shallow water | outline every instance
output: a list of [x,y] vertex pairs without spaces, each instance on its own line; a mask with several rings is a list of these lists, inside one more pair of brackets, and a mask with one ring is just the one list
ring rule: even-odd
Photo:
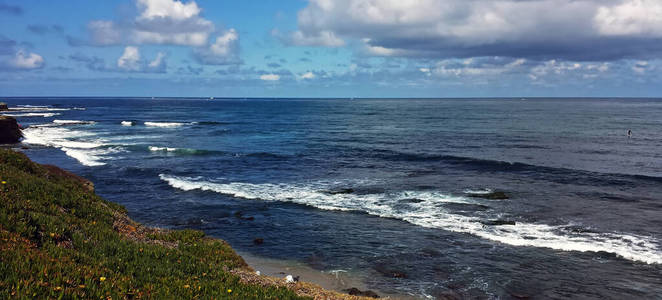
[[[321,271],[344,269],[361,278],[371,289],[420,297],[454,295],[483,298],[509,298],[520,294],[546,298],[577,298],[594,299],[634,297],[654,298],[662,292],[662,151],[662,99],[410,99],[322,100],[255,99],[247,100],[159,99],[9,98],[10,105],[33,105],[13,112],[24,126],[31,125],[24,133],[31,148],[25,152],[39,162],[57,164],[93,180],[100,195],[126,206],[132,217],[147,224],[177,228],[195,228],[225,239],[242,252],[278,259],[295,259]],[[472,195],[503,190],[510,199],[490,200]],[[252,245],[256,237],[265,239],[261,246]],[[492,225],[496,220],[515,225]],[[625,136],[628,129],[633,130],[633,138]]]

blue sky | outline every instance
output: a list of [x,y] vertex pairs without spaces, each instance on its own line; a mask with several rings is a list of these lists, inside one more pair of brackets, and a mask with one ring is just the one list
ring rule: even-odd
[[0,0],[0,96],[179,96],[252,97],[512,97],[537,96],[660,97],[662,42],[662,2],[657,0],[473,0],[335,0],[248,0],[244,1],[186,0],[41,1],[35,0]]

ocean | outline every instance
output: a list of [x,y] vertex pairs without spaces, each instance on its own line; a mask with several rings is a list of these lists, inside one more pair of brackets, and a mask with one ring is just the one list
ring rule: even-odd
[[[228,241],[237,250],[257,256],[298,261],[322,272],[349,272],[377,291],[424,298],[456,297],[486,299],[536,298],[589,299],[658,298],[662,293],[662,99],[307,99],[95,98],[7,98],[11,112],[25,128],[24,152],[37,162],[57,165],[94,181],[98,195],[126,206],[131,217],[145,224],[170,228],[194,228]],[[263,238],[264,244],[254,245],[255,238]]]

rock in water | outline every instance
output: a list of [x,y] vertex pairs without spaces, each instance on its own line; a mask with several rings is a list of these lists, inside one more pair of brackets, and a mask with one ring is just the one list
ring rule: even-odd
[[262,245],[264,242],[263,238],[256,238],[253,240],[253,244],[256,245]]
[[349,289],[344,290],[350,295],[355,296],[360,296],[374,298],[380,298],[380,296],[374,292],[369,290],[363,291],[362,291],[357,288],[353,287]]
[[476,198],[480,198],[492,200],[504,200],[509,199],[509,197],[505,192],[499,191],[493,191],[495,192],[483,193],[469,193],[468,196]]
[[15,118],[8,116],[0,116],[0,144],[18,143],[23,136],[20,128]]
[[7,104],[3,102],[0,102],[0,111],[7,111],[9,110]]

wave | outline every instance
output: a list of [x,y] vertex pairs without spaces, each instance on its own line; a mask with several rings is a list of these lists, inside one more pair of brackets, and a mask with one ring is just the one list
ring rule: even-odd
[[189,123],[169,122],[144,122],[144,125],[148,127],[152,127],[169,128],[174,128],[183,126],[189,124]]
[[134,122],[130,121],[121,121],[121,125],[124,126],[133,126],[134,124]]
[[59,113],[14,113],[16,114],[8,113],[3,113],[3,115],[15,117],[42,117],[47,118],[59,115],[62,115]]
[[452,155],[442,155],[422,153],[410,153],[378,149],[351,149],[360,153],[356,155],[363,156],[367,155],[373,158],[378,158],[395,161],[418,162],[439,162],[450,165],[454,165],[467,170],[472,170],[484,172],[494,172],[525,173],[530,176],[537,176],[548,180],[562,183],[571,182],[580,184],[612,186],[617,185],[628,185],[632,179],[637,180],[646,180],[662,183],[662,177],[636,174],[614,173],[608,173],[558,167],[546,166],[517,162],[512,162]]
[[19,105],[16,107],[9,108],[9,111],[68,111],[72,109],[66,108],[54,108],[47,106],[26,105]]
[[89,125],[96,124],[96,122],[94,121],[73,120],[59,120],[55,119],[57,120],[53,120],[53,123],[61,125]]
[[[160,174],[159,178],[175,188],[185,191],[197,190],[209,191],[241,198],[268,201],[292,202],[327,210],[358,211],[382,217],[399,219],[419,226],[469,234],[485,239],[515,246],[524,246],[546,248],[564,251],[595,252],[607,252],[629,260],[658,264],[662,264],[662,250],[659,241],[653,238],[621,233],[601,233],[589,231],[569,230],[573,225],[554,226],[545,224],[514,222],[514,225],[490,226],[484,225],[490,221],[480,217],[454,214],[443,208],[444,204],[454,203],[467,204],[481,204],[478,200],[431,191],[407,191],[375,194],[325,193],[330,187],[313,183],[307,184],[256,184],[235,182],[227,183],[220,183],[191,178]],[[408,199],[416,199],[416,201],[407,201],[406,207],[401,204]]]
[[80,163],[86,166],[101,166],[107,164],[103,161],[111,158],[107,155],[123,151],[121,148],[114,148],[109,146],[104,140],[95,138],[95,135],[89,132],[80,130],[75,130],[62,126],[31,126],[23,130],[24,138],[22,142],[26,144],[35,145],[39,145],[61,149],[66,155],[75,159]]

